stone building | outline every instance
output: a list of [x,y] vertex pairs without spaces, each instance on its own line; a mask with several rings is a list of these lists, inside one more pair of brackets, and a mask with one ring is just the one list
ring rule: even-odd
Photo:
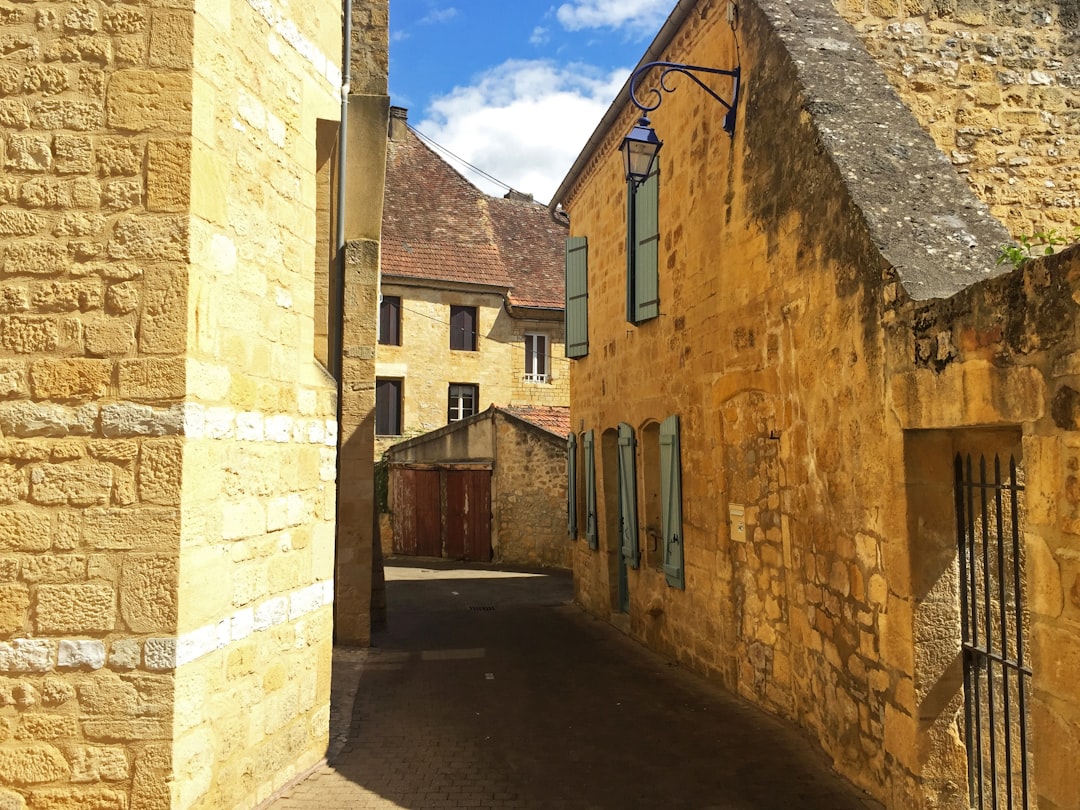
[[[649,114],[662,144],[656,173],[638,187],[626,182],[619,146],[640,115],[624,86],[551,201],[567,213],[567,342],[571,358],[570,514],[576,597],[587,610],[618,623],[644,642],[805,729],[843,774],[891,808],[958,808],[1004,805],[1007,793],[1044,809],[1077,807],[1075,768],[1080,754],[1080,538],[1076,523],[1080,409],[1080,248],[1015,269],[996,260],[1010,233],[992,214],[1022,198],[1027,208],[1011,221],[1023,233],[1045,204],[1046,176],[1067,189],[1076,163],[1008,174],[1014,150],[960,174],[945,130],[912,113],[930,83],[912,84],[901,98],[876,55],[901,52],[887,24],[871,48],[827,0],[741,2],[730,17],[726,3],[682,0],[641,60],[742,70],[733,135],[724,130],[726,109],[683,76],[644,73],[637,98],[662,104]],[[1031,121],[1073,127],[1071,115],[1015,115],[1015,100],[979,108],[991,142],[1034,137]],[[965,21],[936,4],[903,4],[926,12],[903,26],[954,26],[959,43]],[[1071,5],[1049,7],[1060,43],[1076,33]],[[702,76],[722,98],[733,99],[730,78]],[[1041,84],[1016,86],[1007,85],[1035,105]],[[1054,98],[1076,103],[1063,72]],[[1068,221],[1073,209],[1053,204],[1050,223]],[[844,15],[858,22],[868,17],[849,3]],[[1033,177],[1037,190],[1012,192]]]
[[485,410],[491,404],[568,406],[569,384],[563,337],[563,242],[566,229],[552,220],[546,208],[513,191],[505,199],[485,195],[452,168],[408,127],[406,110],[393,107],[388,148],[381,263],[380,331],[377,355],[376,455],[406,437],[416,436]]
[[[0,199],[0,802],[3,808],[249,808],[317,764],[326,751],[335,578],[335,516],[366,505],[335,499],[338,439],[364,446],[370,480],[377,238],[382,209],[353,207],[335,229],[339,148],[371,127],[381,134],[386,126],[387,3],[353,1],[351,130],[341,139],[342,3],[322,0],[293,9],[285,2],[43,2],[0,7],[5,44],[0,62],[0,134],[4,157]],[[367,526],[342,525],[338,575],[365,568],[337,599],[339,635],[363,640],[370,607],[371,495],[366,496]],[[377,184],[385,164],[382,135],[352,157],[370,164],[365,182]],[[371,304],[343,320],[340,299]],[[316,298],[339,279],[338,294]],[[342,474],[356,457],[342,451]],[[345,252],[353,273],[338,272]]]
[[391,530],[383,537],[384,553],[437,557],[526,566],[571,567],[572,556],[563,518],[567,496],[566,461],[566,437],[570,427],[568,406],[491,406],[483,412],[393,446],[386,453]]

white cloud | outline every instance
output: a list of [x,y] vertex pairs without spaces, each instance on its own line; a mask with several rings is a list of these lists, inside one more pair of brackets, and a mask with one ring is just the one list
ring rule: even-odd
[[454,7],[441,8],[435,8],[417,22],[422,25],[431,25],[444,23],[452,19],[458,15],[458,9]]
[[542,26],[538,26],[534,28],[529,40],[530,44],[540,47],[547,44],[550,40],[550,33],[548,28]]
[[591,28],[617,28],[626,27],[636,31],[656,31],[674,6],[673,0],[575,0],[575,2],[564,3],[557,9],[556,16],[561,25],[568,30],[575,31]]
[[[426,118],[414,125],[419,131],[458,156],[518,190],[532,194],[539,202],[548,202],[628,76],[629,69],[620,69],[604,74],[586,65],[559,66],[547,61],[511,60],[478,76],[472,85],[457,88],[432,102]],[[488,194],[501,195],[506,191],[458,165],[454,167]]]

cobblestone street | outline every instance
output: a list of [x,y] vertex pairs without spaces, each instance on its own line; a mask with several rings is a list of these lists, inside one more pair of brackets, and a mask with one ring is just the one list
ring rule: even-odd
[[[275,810],[397,808],[591,808],[640,808],[860,810],[880,807],[830,772],[828,764],[791,729],[650,652],[605,623],[590,618],[573,605],[569,574],[517,572],[439,563],[390,561],[387,571],[390,622],[369,651],[340,651],[335,661],[335,715],[332,721],[330,763],[271,805]],[[355,689],[355,704],[347,734],[342,728]]]

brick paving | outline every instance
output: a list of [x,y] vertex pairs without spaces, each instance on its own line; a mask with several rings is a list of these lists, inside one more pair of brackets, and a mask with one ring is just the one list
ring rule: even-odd
[[[795,731],[700,678],[666,662],[605,623],[585,615],[570,603],[573,586],[565,573],[539,575],[461,564],[390,561],[388,568],[389,627],[368,651],[337,653],[329,763],[270,805],[275,810],[478,808],[567,809],[684,808],[696,810],[867,810],[880,807],[830,771],[827,762]],[[348,732],[343,728],[355,695]]]

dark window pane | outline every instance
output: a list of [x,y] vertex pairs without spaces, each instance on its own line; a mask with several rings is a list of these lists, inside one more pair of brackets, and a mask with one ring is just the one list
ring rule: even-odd
[[476,307],[451,306],[450,327],[450,346],[451,350],[475,351],[477,343],[476,338]]
[[401,402],[402,380],[379,379],[376,383],[376,435],[401,435]]
[[385,345],[401,345],[400,323],[401,313],[401,299],[397,296],[384,296],[380,304],[379,321],[379,343]]

